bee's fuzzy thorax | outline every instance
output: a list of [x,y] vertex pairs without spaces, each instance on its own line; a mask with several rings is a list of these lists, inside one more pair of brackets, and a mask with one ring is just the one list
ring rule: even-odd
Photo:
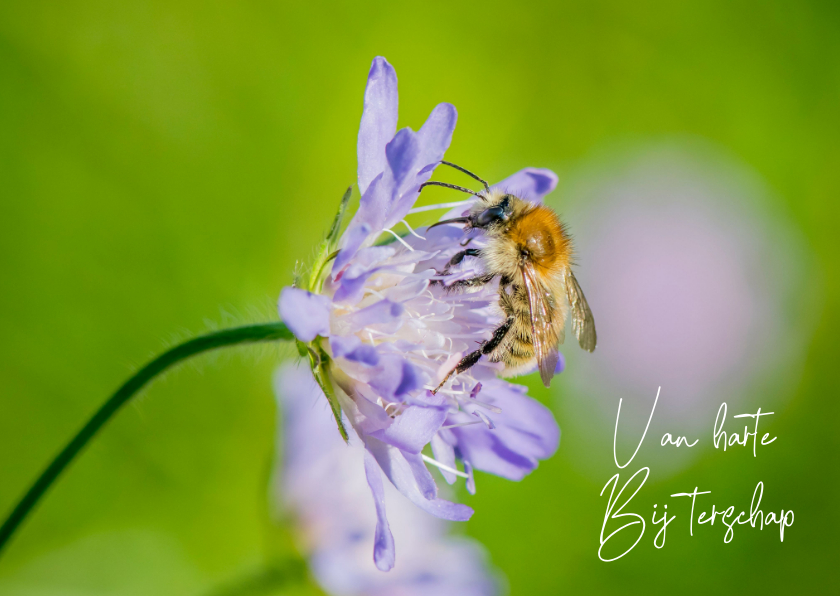
[[489,245],[484,250],[485,260],[490,269],[508,277],[512,280],[519,281],[519,262],[524,258],[531,260],[542,275],[546,277],[552,277],[560,273],[569,263],[572,252],[571,239],[554,211],[547,207],[535,204],[501,192],[495,192],[478,203],[477,211],[499,204],[507,197],[509,204],[509,213],[506,221],[485,230]]
[[544,274],[551,274],[559,271],[568,265],[570,250],[570,241],[562,225],[553,211],[545,206],[536,206],[526,212],[518,218],[510,222],[509,238],[515,242],[524,256],[531,259],[539,270]]

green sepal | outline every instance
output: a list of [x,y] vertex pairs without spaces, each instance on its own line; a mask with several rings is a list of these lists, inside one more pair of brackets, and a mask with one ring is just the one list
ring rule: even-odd
[[343,423],[341,407],[336,396],[331,383],[328,370],[329,364],[329,357],[324,351],[320,344],[320,336],[309,344],[308,354],[314,378],[322,390],[327,399],[337,424],[338,430],[345,442],[349,442],[349,437],[346,429]]
[[[352,192],[352,186],[347,188],[341,200],[338,211],[326,236],[317,251],[317,255],[308,273],[301,272],[299,267],[296,267],[295,286],[310,292],[318,294],[322,293],[326,266],[338,255],[337,245],[344,217]],[[339,432],[346,443],[349,439],[348,434],[342,419],[342,410],[335,394],[329,374],[329,366],[330,358],[321,345],[321,336],[307,343],[296,340],[297,350],[301,357],[308,358],[315,379],[327,399],[337,424]]]
[[346,190],[341,200],[340,205],[327,236],[319,248],[314,262],[311,269],[308,282],[308,290],[315,293],[320,293],[323,287],[323,272],[326,266],[337,254],[336,248],[339,235],[348,203],[352,193],[352,186]]
[[333,248],[338,239],[338,237],[349,200],[352,193],[352,186],[347,188],[341,200],[338,212],[337,212],[330,230],[325,241]]

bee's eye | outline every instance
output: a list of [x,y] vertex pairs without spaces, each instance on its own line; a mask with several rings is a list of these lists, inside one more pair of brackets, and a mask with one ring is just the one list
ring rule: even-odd
[[485,227],[494,222],[504,219],[505,215],[504,210],[501,206],[497,206],[486,209],[478,216],[476,222],[479,227]]

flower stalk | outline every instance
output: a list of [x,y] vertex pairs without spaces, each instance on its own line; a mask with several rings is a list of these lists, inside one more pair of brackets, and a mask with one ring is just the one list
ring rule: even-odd
[[165,352],[147,364],[121,386],[99,409],[52,461],[17,504],[0,527],[0,553],[23,521],[64,470],[104,425],[135,395],[155,377],[174,365],[201,353],[223,347],[260,342],[295,339],[283,322],[268,323],[244,326],[218,331],[191,339]]

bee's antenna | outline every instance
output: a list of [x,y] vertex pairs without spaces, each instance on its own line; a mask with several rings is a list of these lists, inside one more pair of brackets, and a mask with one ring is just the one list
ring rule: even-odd
[[439,163],[452,167],[464,173],[483,184],[485,191],[489,192],[489,186],[487,182],[475,174],[464,168],[453,163],[441,160]]
[[467,188],[455,185],[442,182],[433,181],[422,183],[419,190],[422,191],[423,188],[431,185],[440,186],[457,190],[476,196],[483,199],[487,199],[484,195],[471,190]]

